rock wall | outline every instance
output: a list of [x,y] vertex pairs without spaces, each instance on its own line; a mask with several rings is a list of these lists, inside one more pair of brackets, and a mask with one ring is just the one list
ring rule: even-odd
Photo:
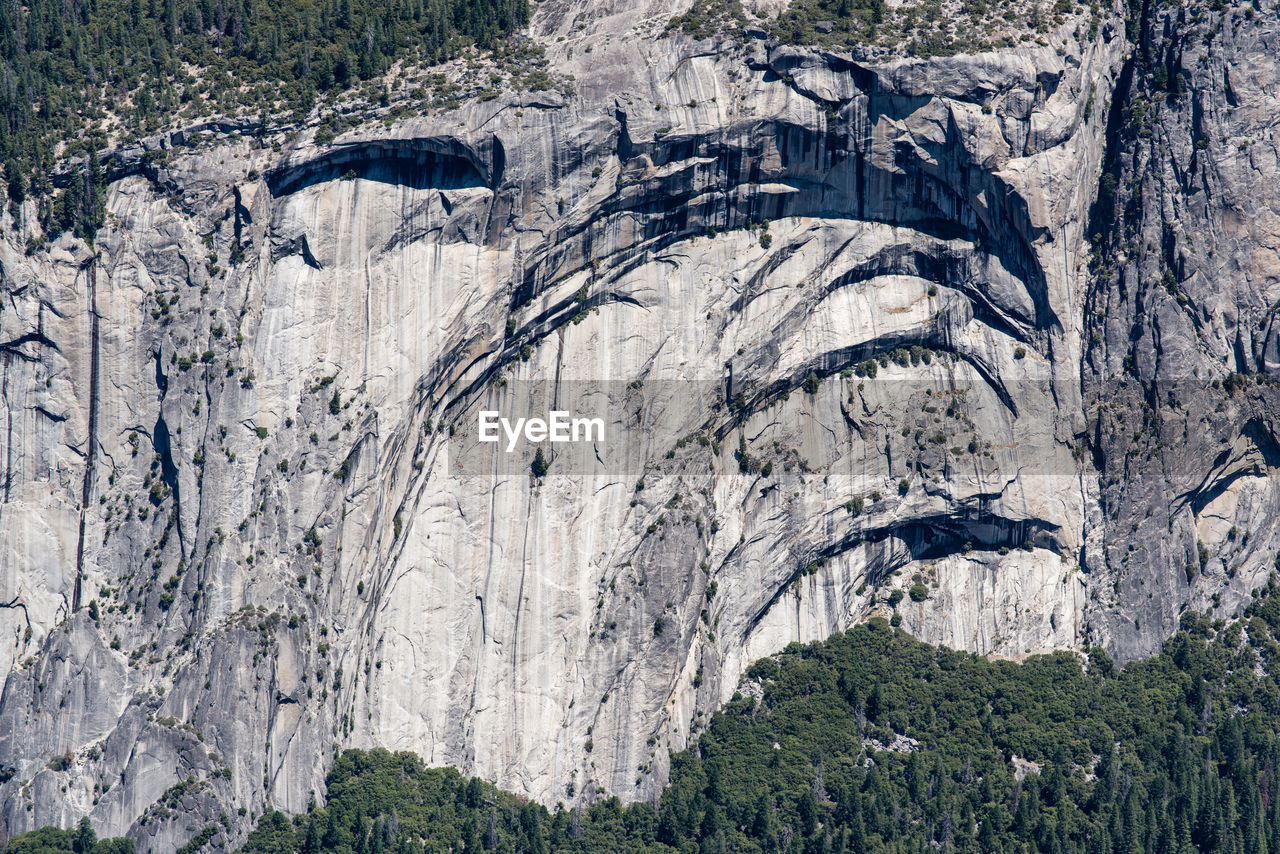
[[1173,631],[1184,606],[1230,614],[1265,580],[1277,555],[1277,487],[1276,302],[1280,295],[1280,266],[1276,253],[1280,206],[1275,133],[1278,25],[1276,8],[1245,5],[1216,9],[1196,5],[1152,11],[1143,21],[1141,47],[1131,58],[1109,120],[1115,142],[1105,166],[1104,192],[1094,218],[1098,246],[1087,300],[1088,338],[1084,367],[1091,450],[1096,475],[1086,548],[1087,562],[1112,582],[1090,592],[1096,638],[1127,658],[1150,653]]
[[[1156,648],[1186,605],[1234,607],[1269,569],[1276,544],[1270,390],[1235,374],[1274,369],[1275,227],[1273,104],[1275,11],[1169,9],[1141,16],[1152,48],[1135,52],[1118,9],[1090,36],[1072,24],[1032,45],[980,56],[875,64],[758,41],[709,43],[661,33],[676,6],[547,1],[532,29],[573,92],[513,94],[426,116],[377,112],[327,145],[301,134],[193,134],[162,163],[130,154],[117,160],[107,223],[91,248],[66,236],[28,255],[32,210],[4,215],[0,340],[4,493],[0,514],[0,629],[7,678],[0,706],[0,816],[8,834],[90,815],[101,834],[131,834],[143,850],[170,851],[208,825],[235,842],[267,807],[298,811],[323,792],[324,758],[343,745],[409,749],[553,804],[608,793],[651,798],[664,784],[666,751],[684,746],[754,658],[894,610],[920,639],[1005,657],[1102,642],[1123,660]],[[600,413],[616,441],[552,457],[545,477],[531,477],[532,448],[489,456],[474,441],[478,413],[527,395]],[[1183,84],[1183,94],[1150,102],[1154,57]],[[1189,17],[1234,23],[1206,46]],[[1174,272],[1173,290],[1151,287],[1164,263]],[[1146,126],[1130,120],[1144,96]]]

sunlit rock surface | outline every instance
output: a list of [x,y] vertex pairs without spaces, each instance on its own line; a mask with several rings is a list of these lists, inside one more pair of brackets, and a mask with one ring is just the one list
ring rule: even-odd
[[[9,673],[0,705],[0,813],[8,834],[90,815],[99,831],[170,851],[225,812],[238,839],[264,809],[305,810],[339,746],[406,748],[552,804],[609,792],[634,800],[660,791],[668,749],[684,746],[754,658],[893,612],[920,639],[1002,657],[1102,643],[1123,660],[1154,650],[1185,606],[1233,608],[1270,568],[1277,545],[1275,412],[1269,388],[1225,377],[1280,368],[1271,307],[1278,296],[1275,13],[1164,11],[1143,23],[1183,93],[1149,94],[1118,16],[1082,42],[1071,28],[996,54],[872,65],[759,40],[700,42],[662,32],[678,5],[545,2],[532,28],[570,92],[511,94],[442,114],[370,119],[323,146],[301,135],[214,134],[196,146],[175,146],[164,166],[122,155],[105,227],[91,248],[68,237],[27,256],[31,227],[4,215],[0,547],[0,665]],[[545,477],[531,477],[532,445],[509,454],[474,441],[480,410],[516,411],[528,399],[606,420],[604,442],[553,449]],[[1197,15],[1224,33],[1206,45],[1188,15]]]

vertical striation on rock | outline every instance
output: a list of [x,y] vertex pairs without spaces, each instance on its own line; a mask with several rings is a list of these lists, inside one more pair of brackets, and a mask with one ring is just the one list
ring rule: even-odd
[[1109,581],[1090,592],[1090,622],[1097,637],[1124,660],[1151,653],[1176,628],[1179,614],[1187,606],[1230,614],[1268,576],[1277,552],[1276,421],[1274,310],[1280,293],[1280,269],[1275,260],[1277,193],[1274,133],[1277,25],[1274,8],[1195,6],[1153,9],[1140,22],[1141,36],[1110,114],[1110,146],[1091,228],[1095,247],[1087,296],[1089,338],[1082,370],[1096,484],[1092,484],[1086,555],[1090,571]]

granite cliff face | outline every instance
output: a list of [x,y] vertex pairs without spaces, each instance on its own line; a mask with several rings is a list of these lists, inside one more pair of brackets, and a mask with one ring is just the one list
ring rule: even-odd
[[[313,127],[274,133],[234,122],[151,141],[170,155],[114,154],[107,223],[92,248],[68,236],[27,255],[34,217],[6,214],[0,246],[4,491],[0,512],[0,665],[8,674],[0,707],[0,815],[8,834],[90,815],[99,831],[170,851],[209,824],[234,841],[263,809],[305,810],[336,746],[407,748],[550,803],[605,791],[635,800],[661,788],[667,748],[683,746],[754,658],[883,613],[893,590],[903,627],[924,640],[1003,657],[1101,643],[1123,660],[1154,650],[1186,606],[1234,608],[1270,569],[1279,543],[1274,391],[1254,377],[1280,369],[1272,307],[1280,292],[1274,6],[1145,10],[1105,12],[1094,34],[1072,24],[1032,45],[974,57],[870,63],[760,40],[704,42],[662,32],[676,5],[546,1],[532,25],[554,68],[573,77],[565,91],[512,94],[434,114],[377,110],[329,143],[316,143]],[[559,405],[601,414],[626,446],[552,458],[545,477],[531,477],[529,447],[513,462],[482,454],[473,440],[477,414],[533,390]]]
[[1277,399],[1274,381],[1280,358],[1276,313],[1280,274],[1277,241],[1280,205],[1275,132],[1280,74],[1276,9],[1245,5],[1216,11],[1194,5],[1155,11],[1143,19],[1141,44],[1120,78],[1124,96],[1112,104],[1113,145],[1106,163],[1094,226],[1098,247],[1085,315],[1088,334],[1083,371],[1094,483],[1087,535],[1086,563],[1105,571],[1110,588],[1095,586],[1092,622],[1101,642],[1130,656],[1149,653],[1175,629],[1180,604],[1229,614],[1243,602],[1277,555]]

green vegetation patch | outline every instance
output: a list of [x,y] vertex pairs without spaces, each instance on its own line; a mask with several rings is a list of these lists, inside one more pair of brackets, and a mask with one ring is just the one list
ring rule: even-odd
[[135,848],[132,840],[121,838],[99,840],[91,826],[88,818],[83,818],[76,829],[68,830],[47,827],[11,838],[2,850],[6,854],[134,854]]
[[614,798],[581,811],[545,809],[449,769],[426,769],[414,754],[346,751],[330,774],[327,806],[291,820],[273,812],[263,819],[244,851],[400,851],[755,852],[1109,852],[1280,851],[1280,686],[1271,674],[1280,659],[1280,599],[1273,581],[1239,620],[1215,621],[1188,613],[1160,655],[1117,670],[1101,650],[1091,653],[1087,668],[1069,652],[1031,658],[1021,665],[925,645],[877,619],[819,644],[796,645],[749,668],[746,690],[715,715],[693,748],[673,755],[670,783],[655,807],[643,802],[624,808]]
[[1084,4],[1063,0],[1039,0],[1019,4],[1009,0],[908,0],[893,4],[880,0],[792,0],[776,19],[764,18],[751,22],[738,0],[704,0],[670,21],[667,31],[678,31],[699,39],[736,32],[753,23],[783,43],[824,48],[871,58],[902,56],[923,58],[980,52],[1037,40],[1043,43],[1045,34],[1083,12],[1086,18],[1078,34],[1094,36],[1101,11],[1097,0]]
[[748,22],[740,0],[696,0],[688,11],[671,19],[667,26],[667,32],[680,32],[699,40],[730,34],[739,35]]
[[[750,666],[744,685],[688,750],[672,755],[670,782],[655,805],[604,800],[584,809],[548,809],[451,769],[426,768],[414,753],[344,751],[328,776],[327,803],[292,819],[273,811],[261,818],[244,852],[474,852],[825,852],[1028,852],[1098,854],[1114,852],[1280,852],[1280,686],[1273,675],[1280,662],[1280,591],[1272,580],[1239,620],[1212,620],[1189,612],[1159,655],[1118,670],[1101,650],[1090,652],[1087,665],[1071,653],[1035,656],[1018,665],[922,644],[878,618],[819,644],[796,645]],[[13,839],[7,851],[43,851],[26,845],[30,834]]]
[[[385,73],[397,60],[431,64],[456,56],[467,46],[495,47],[529,19],[527,0],[218,0],[96,0],[73,4],[60,0],[30,0],[0,5],[0,54],[7,84],[0,88],[0,151],[11,200],[50,195],[50,175],[57,159],[102,149],[110,138],[149,131],[171,124],[174,116],[190,119],[215,113],[233,115],[244,109],[267,113],[287,108],[306,113],[319,93],[345,89]],[[97,174],[80,178],[86,185],[67,193],[61,209],[48,197],[40,207],[44,227],[74,228],[84,235],[100,224]]]

